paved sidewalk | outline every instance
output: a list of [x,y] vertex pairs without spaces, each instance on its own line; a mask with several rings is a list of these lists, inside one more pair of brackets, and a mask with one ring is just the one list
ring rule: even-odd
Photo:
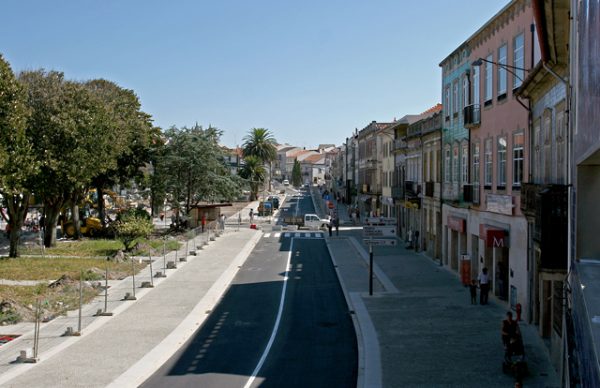
[[[155,287],[151,289],[139,289],[141,282],[150,280],[149,270],[136,277],[136,291],[137,301],[120,301],[126,292],[132,292],[132,278],[114,283],[109,290],[109,311],[114,313],[114,317],[94,317],[93,315],[103,302],[102,296],[94,303],[85,306],[83,313],[83,335],[79,337],[60,337],[68,325],[77,329],[77,315],[73,313],[42,325],[38,364],[13,364],[20,350],[33,347],[31,333],[0,347],[0,387],[104,387],[115,381],[119,382],[115,386],[137,386],[147,377],[198,327],[217,302],[229,283],[260,237],[261,233],[245,228],[237,231],[230,230],[198,252],[198,256],[187,256],[188,262],[177,263],[178,269],[167,270],[167,277],[154,280]],[[162,266],[161,256],[154,266],[154,272]],[[175,251],[167,256],[167,261],[175,261]],[[183,247],[177,254],[179,258],[186,255]]]
[[[359,230],[340,230],[339,238],[328,238],[328,244],[347,294],[351,310],[355,310],[361,351],[359,385],[370,388],[379,386],[388,387],[513,387],[513,378],[502,373],[503,349],[500,338],[500,325],[506,311],[505,305],[493,300],[488,306],[471,305],[469,291],[459,283],[457,275],[441,267],[426,256],[398,247],[375,247],[376,278],[373,297],[368,295],[368,261]],[[550,363],[548,352],[533,326],[520,322],[530,374],[524,381],[525,387],[559,387],[560,383]],[[390,281],[395,291],[383,285]]]

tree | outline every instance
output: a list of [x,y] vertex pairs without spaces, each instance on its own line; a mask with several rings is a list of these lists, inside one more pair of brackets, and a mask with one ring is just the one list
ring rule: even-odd
[[124,136],[124,142],[114,145],[120,147],[116,150],[116,166],[94,177],[91,184],[97,189],[97,206],[100,220],[105,224],[106,220],[104,207],[103,190],[115,185],[115,184],[128,185],[132,179],[143,185],[145,181],[142,167],[151,162],[154,149],[163,145],[160,139],[160,128],[152,126],[151,116],[141,111],[141,104],[136,94],[131,90],[122,88],[113,82],[102,79],[86,81],[83,85],[101,101],[109,111],[112,122]]
[[65,80],[62,72],[38,70],[20,73],[19,79],[27,88],[27,102],[32,112],[27,124],[27,136],[33,145],[34,152],[41,165],[39,173],[33,181],[32,190],[41,196],[44,206],[45,217],[44,242],[46,246],[56,245],[56,226],[62,208],[70,202],[74,209],[73,216],[78,217],[76,205],[80,197],[91,184],[92,178],[116,167],[117,156],[128,138],[113,121],[110,109],[105,103],[82,84]]
[[240,172],[240,176],[248,181],[250,188],[250,200],[253,201],[257,199],[260,185],[265,179],[266,175],[266,171],[264,167],[263,161],[257,157],[252,155],[244,158],[244,164]]
[[297,159],[295,159],[292,171],[292,182],[293,186],[298,187],[302,185],[301,165],[300,164]]
[[18,82],[9,65],[0,54],[0,193],[2,197],[2,207],[7,208],[7,213],[0,211],[1,215],[8,224],[10,244],[9,257],[15,257],[19,255],[18,249],[20,238],[21,228],[26,217],[31,193],[28,187],[28,182],[37,171],[39,165],[35,162],[32,146],[28,140],[25,133],[27,119],[29,112],[26,105],[26,96],[22,87]]
[[244,157],[250,156],[254,156],[264,163],[269,163],[269,187],[271,181],[270,177],[272,173],[272,168],[271,164],[277,157],[276,141],[270,130],[263,128],[252,128],[246,136],[244,137],[243,152]]
[[145,238],[152,233],[154,226],[150,217],[144,210],[140,211],[134,209],[120,215],[119,219],[113,224],[111,226],[117,239],[123,243],[126,253],[133,249],[135,241],[141,238]]
[[163,182],[165,191],[170,195],[172,207],[177,208],[183,207],[184,214],[189,214],[190,209],[203,201],[231,200],[239,194],[240,183],[238,178],[231,175],[229,168],[224,164],[224,152],[218,143],[222,133],[216,128],[212,127],[204,129],[200,126],[196,125],[190,128],[184,127],[180,129],[173,127],[165,132],[166,142],[164,153],[158,159],[155,169],[159,182]]

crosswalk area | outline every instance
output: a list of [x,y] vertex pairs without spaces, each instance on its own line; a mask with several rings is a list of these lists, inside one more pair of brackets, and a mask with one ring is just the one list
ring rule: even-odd
[[292,237],[297,238],[307,238],[320,239],[324,238],[324,232],[273,232],[271,233],[264,233],[263,238],[292,238]]

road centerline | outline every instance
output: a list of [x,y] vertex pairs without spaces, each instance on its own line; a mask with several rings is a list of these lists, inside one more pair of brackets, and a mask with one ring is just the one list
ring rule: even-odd
[[294,237],[291,240],[286,267],[280,300],[279,308],[272,332],[268,342],[258,363],[244,387],[245,388],[250,388],[255,380],[263,365],[269,353],[277,335],[280,324],[285,302],[285,298],[290,270],[290,266],[294,242]]

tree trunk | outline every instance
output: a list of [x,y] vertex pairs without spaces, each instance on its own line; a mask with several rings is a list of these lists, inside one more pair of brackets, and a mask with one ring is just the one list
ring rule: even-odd
[[9,251],[9,257],[14,258],[19,257],[19,246],[21,234],[21,229],[27,214],[30,195],[29,193],[21,193],[23,195],[5,194],[8,211],[8,223],[10,232],[9,235],[10,246]]
[[97,185],[96,188],[98,197],[97,200],[97,204],[98,216],[101,222],[103,227],[106,227],[106,213],[104,203],[103,193],[103,189],[102,185]]
[[82,235],[81,233],[81,229],[79,213],[79,207],[76,201],[73,201],[71,205],[72,220],[75,230],[75,235],[72,237],[76,240],[80,239]]
[[48,201],[45,201],[45,217],[44,240],[44,245],[47,247],[52,247],[56,245],[56,238],[57,224],[63,202],[63,199],[55,199],[57,200],[52,202]]

